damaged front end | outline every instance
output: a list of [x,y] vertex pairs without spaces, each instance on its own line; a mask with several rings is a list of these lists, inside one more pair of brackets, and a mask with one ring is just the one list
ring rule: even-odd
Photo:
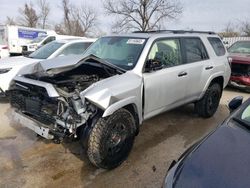
[[231,72],[232,70],[230,81],[230,85],[233,86],[240,88],[247,89],[249,89],[250,87],[250,58],[236,57],[231,58],[233,59],[231,66]]
[[77,66],[64,68],[63,70],[57,69],[54,73],[51,69],[49,74],[47,71],[21,76],[17,76],[10,86],[9,94],[11,106],[16,109],[16,119],[26,126],[34,131],[38,134],[48,139],[52,139],[56,141],[61,141],[66,137],[70,137],[77,138],[80,127],[83,128],[92,122],[95,117],[102,113],[100,109],[83,97],[80,93],[88,88],[95,83],[112,76],[119,74],[116,70],[101,66],[94,66],[87,63],[79,63]]

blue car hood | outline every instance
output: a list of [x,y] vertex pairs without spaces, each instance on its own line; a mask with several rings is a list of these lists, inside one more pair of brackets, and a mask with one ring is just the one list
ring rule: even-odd
[[198,147],[185,158],[183,162],[183,166],[179,167],[180,171],[176,173],[175,183],[175,187],[196,188],[207,188],[216,187],[234,188],[238,187],[243,188],[250,188],[250,131],[240,126],[233,124],[232,119],[227,125],[223,125],[220,127],[212,134]]

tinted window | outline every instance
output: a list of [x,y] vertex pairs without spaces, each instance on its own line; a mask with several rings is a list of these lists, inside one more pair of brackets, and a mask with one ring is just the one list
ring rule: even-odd
[[209,37],[208,39],[214,50],[217,56],[221,56],[225,55],[226,51],[223,44],[219,38],[213,37]]
[[158,61],[159,61],[166,67],[170,67],[178,65],[182,63],[181,58],[181,56],[180,43],[178,39],[163,39],[165,40],[160,40],[155,42],[152,47],[148,56],[148,59],[152,59]]
[[55,42],[51,42],[43,46],[34,52],[29,55],[30,58],[42,59],[46,59],[50,56],[63,45],[65,44],[63,43],[62,43],[54,41]]
[[182,40],[184,41],[184,46],[186,57],[186,62],[189,63],[201,61],[208,59],[208,56],[205,48],[202,42],[199,38],[186,38]]
[[61,53],[61,54],[66,55],[74,54],[78,55],[83,54],[84,51],[89,47],[91,43],[85,43],[81,42],[83,43],[78,43],[72,44],[66,47]]

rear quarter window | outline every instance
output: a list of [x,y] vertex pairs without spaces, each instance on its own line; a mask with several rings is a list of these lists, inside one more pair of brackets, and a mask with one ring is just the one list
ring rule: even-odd
[[208,41],[209,41],[214,50],[216,55],[219,56],[224,56],[226,53],[226,51],[224,46],[220,39],[215,37],[208,37]]

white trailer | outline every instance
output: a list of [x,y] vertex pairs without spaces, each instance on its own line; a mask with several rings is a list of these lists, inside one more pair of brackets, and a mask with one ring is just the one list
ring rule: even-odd
[[56,35],[56,32],[52,30],[48,30],[35,28],[31,28],[19,26],[1,25],[0,28],[0,45],[5,46],[3,47],[8,48],[10,55],[17,55],[22,54],[22,46],[28,43],[41,35]]

